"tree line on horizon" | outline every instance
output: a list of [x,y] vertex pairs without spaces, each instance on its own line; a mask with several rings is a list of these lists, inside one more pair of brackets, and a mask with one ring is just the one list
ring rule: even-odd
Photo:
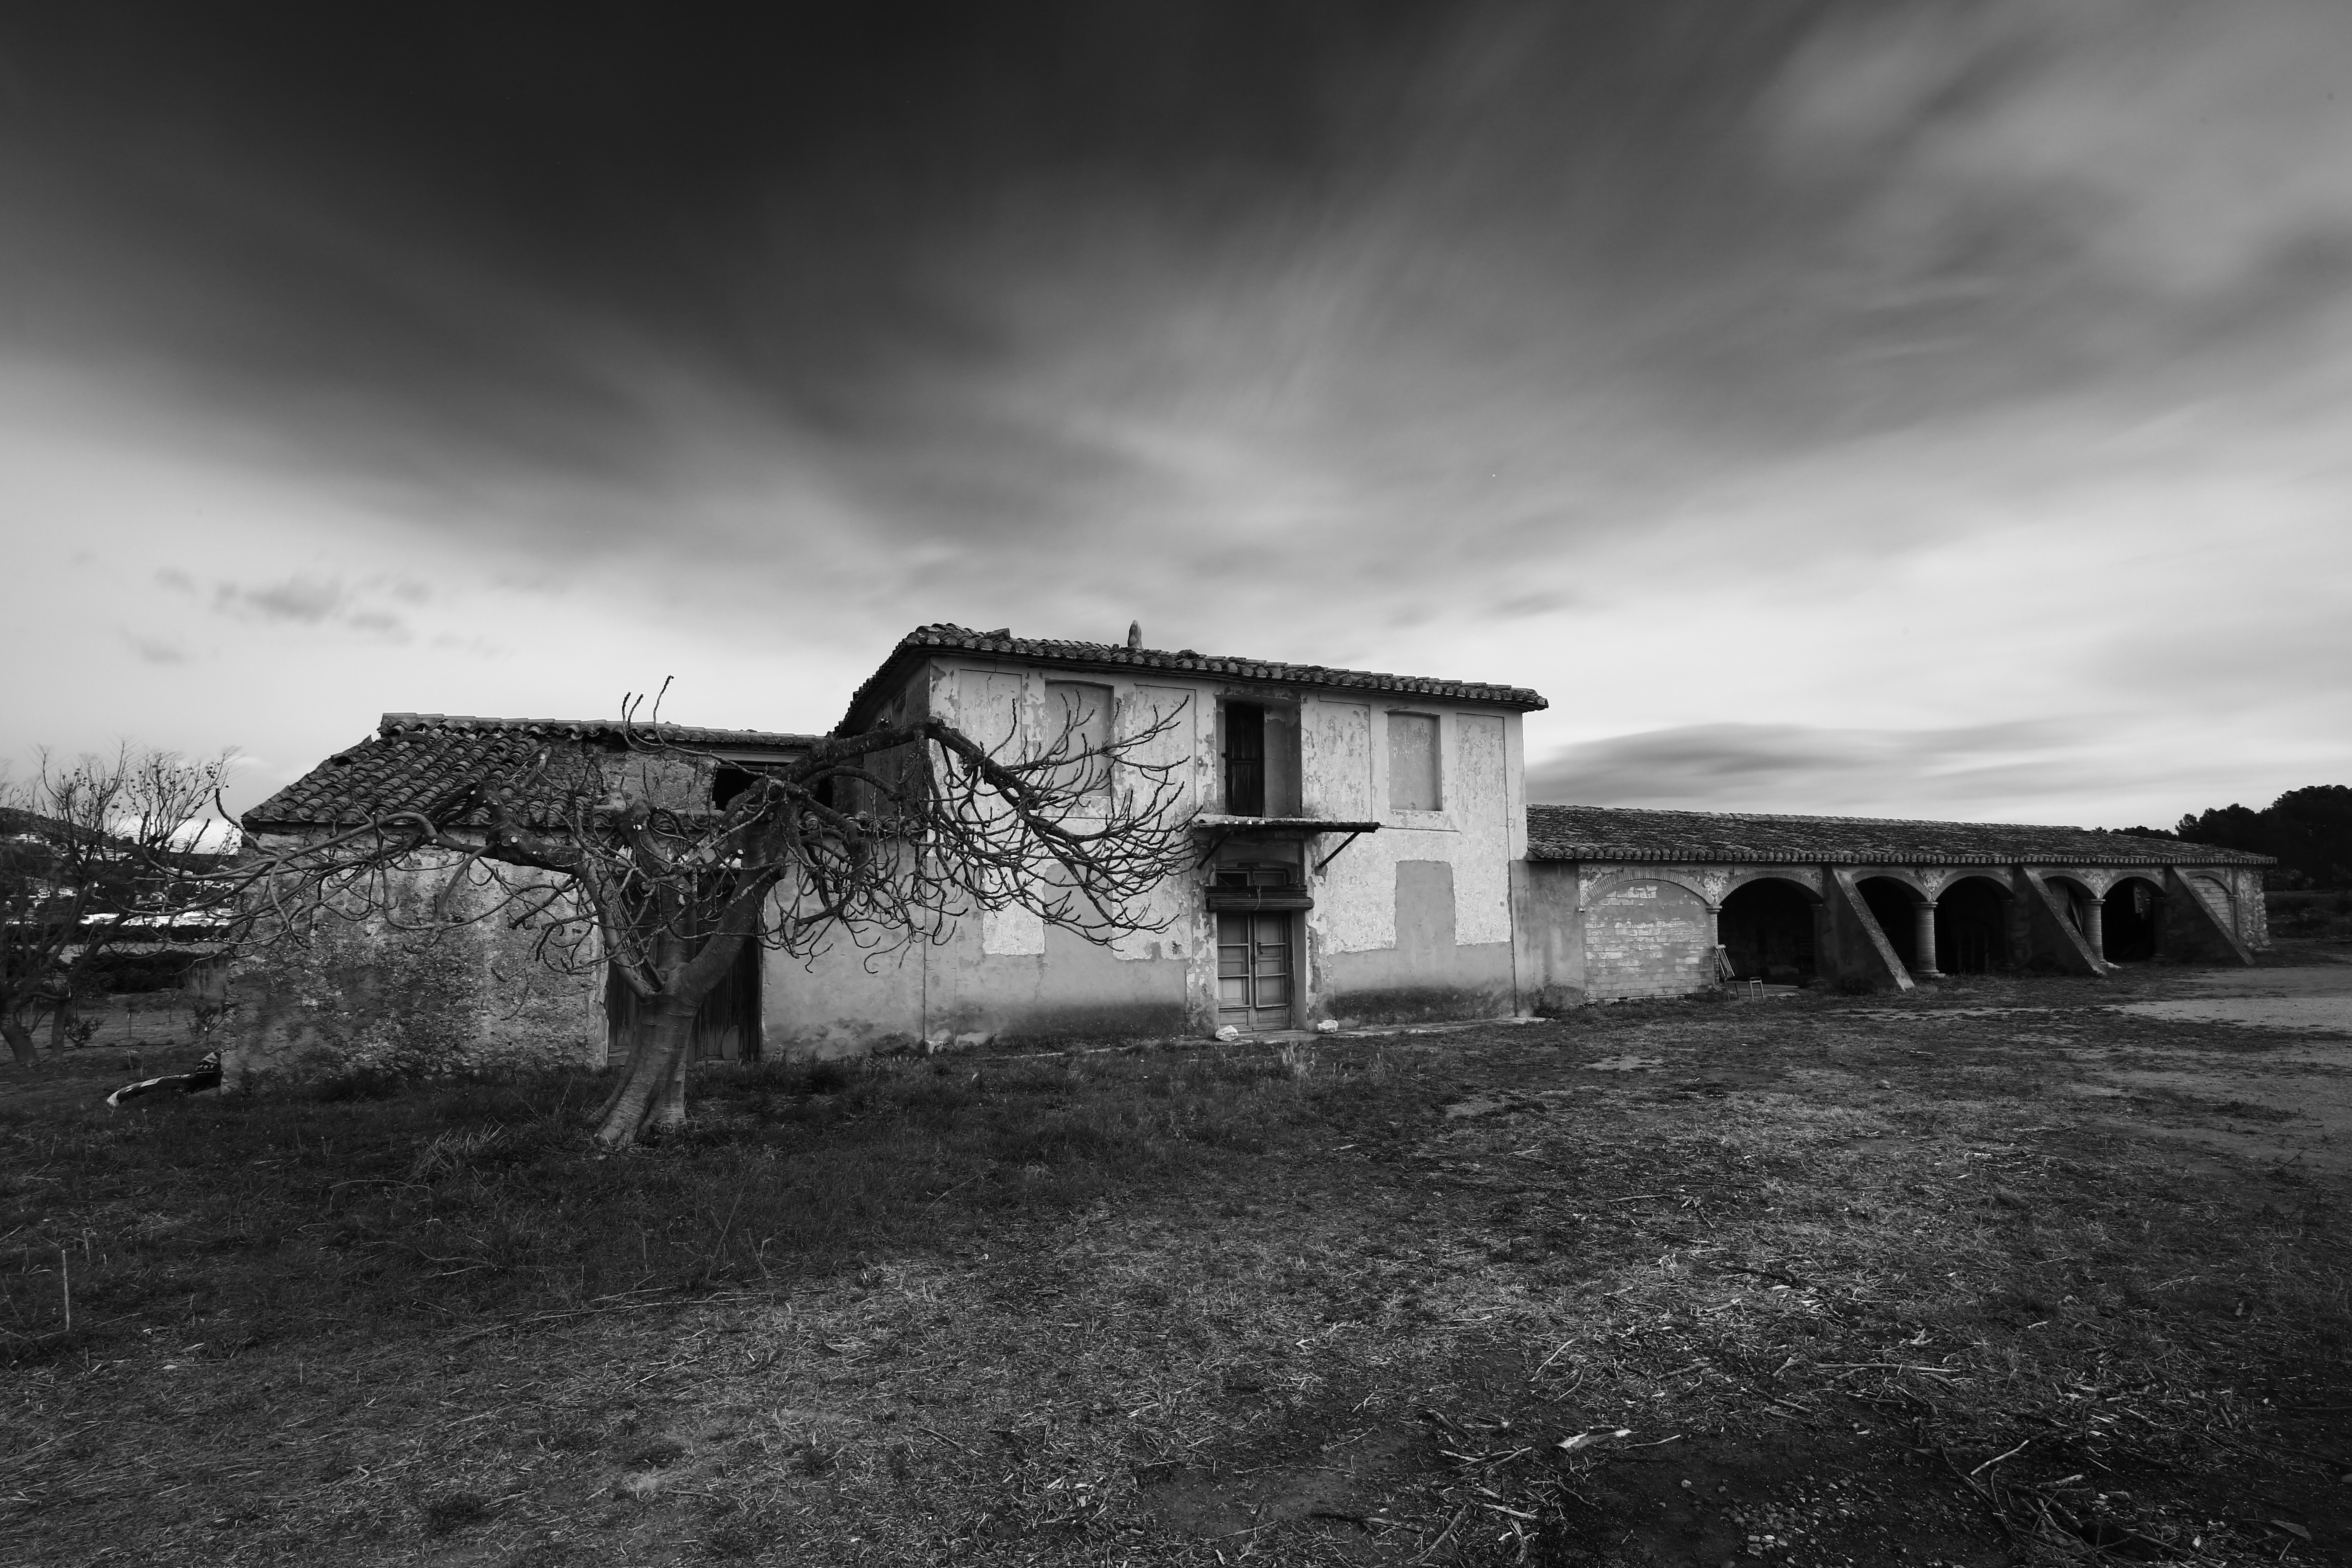
[[2173,829],[2139,826],[2118,830],[2132,835],[2180,840],[2273,857],[2280,863],[2267,877],[2273,889],[2352,888],[2352,785],[2311,785],[2285,792],[2270,805],[2258,810],[2236,804],[2183,816]]

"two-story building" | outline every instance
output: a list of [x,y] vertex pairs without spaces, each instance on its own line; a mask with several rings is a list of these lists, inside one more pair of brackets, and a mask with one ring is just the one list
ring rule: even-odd
[[863,1049],[877,1042],[1011,1035],[1038,1038],[1294,1029],[1333,1018],[1344,1023],[1507,1015],[1517,1009],[1510,868],[1525,855],[1521,715],[1546,703],[1527,689],[1079,642],[1042,640],[931,625],[908,635],[852,699],[839,732],[935,716],[992,747],[1043,749],[1068,724],[1127,737],[1164,726],[1140,757],[1168,766],[1199,846],[1195,870],[1154,895],[1156,931],[1101,946],[1017,910],[969,921],[951,942],[870,963],[845,945],[805,968],[786,960],[769,976],[763,1012],[767,1038],[797,1050]]

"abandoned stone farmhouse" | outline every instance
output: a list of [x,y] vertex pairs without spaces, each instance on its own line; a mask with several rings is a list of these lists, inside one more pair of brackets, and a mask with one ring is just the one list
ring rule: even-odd
[[[1531,805],[1525,799],[1521,719],[1546,700],[1521,688],[932,626],[909,633],[853,696],[835,734],[932,714],[992,744],[1034,743],[1072,712],[1154,738],[1199,851],[1193,869],[1154,891],[1156,931],[1101,946],[1015,910],[965,921],[948,943],[873,956],[849,941],[809,962],[751,950],[701,1012],[697,1049],[705,1058],[832,1056],[1014,1039],[1135,1038],[1529,1015],[1589,1002],[1692,994],[1734,980],[1779,986],[1847,980],[1898,990],[1942,973],[2039,967],[2089,974],[2143,959],[2246,963],[2265,942],[2258,857],[2193,845],[2070,828]],[[376,923],[327,931],[304,960],[259,962],[238,978],[246,1010],[231,1074],[291,1070],[314,1058],[518,1053],[602,1061],[628,993],[593,972],[558,973],[534,962],[523,936],[489,921],[423,947]],[[419,810],[459,830],[487,826],[468,801],[478,783],[516,774],[550,746],[625,752],[617,722],[399,714],[245,815],[247,836],[262,847],[339,831],[395,810]],[[806,754],[814,736],[668,726],[662,736],[692,760],[664,789],[719,802],[750,773]],[[412,896],[431,899],[447,868],[420,863]]]

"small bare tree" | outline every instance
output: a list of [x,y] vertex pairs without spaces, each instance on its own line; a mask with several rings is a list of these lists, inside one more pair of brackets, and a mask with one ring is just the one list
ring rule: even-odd
[[[638,1000],[631,1059],[602,1112],[596,1136],[607,1149],[628,1146],[646,1128],[683,1123],[695,1016],[748,943],[806,958],[845,941],[870,952],[946,939],[971,914],[1019,908],[1098,943],[1156,928],[1147,895],[1191,861],[1176,764],[1145,760],[1177,717],[1157,715],[1121,739],[1087,740],[1087,714],[1066,714],[1058,733],[1024,746],[1009,736],[992,748],[937,719],[824,740],[804,758],[751,773],[723,804],[714,803],[709,783],[728,763],[677,741],[670,726],[634,723],[630,708],[621,727],[629,747],[617,760],[583,746],[550,743],[522,773],[478,778],[427,810],[398,810],[316,841],[277,848],[241,866],[249,927],[259,940],[303,930],[321,915],[424,934],[489,919],[534,933],[537,957],[560,972],[614,974]],[[428,901],[401,895],[421,859],[439,862],[441,893]]]
[[31,781],[15,785],[0,780],[0,1030],[16,1062],[26,1067],[41,1059],[35,1029],[41,1013],[49,1015],[52,1052],[76,1037],[71,1007],[78,983],[107,948],[139,931],[138,920],[166,921],[223,897],[198,841],[235,760],[229,752],[201,761],[125,744],[110,757],[86,756],[67,766],[41,754]]

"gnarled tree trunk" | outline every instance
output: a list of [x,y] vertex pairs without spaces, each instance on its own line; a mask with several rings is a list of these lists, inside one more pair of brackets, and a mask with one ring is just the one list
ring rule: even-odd
[[634,1052],[627,1070],[606,1106],[594,1137],[607,1151],[625,1148],[648,1126],[675,1127],[685,1122],[685,1078],[699,998],[689,1000],[667,993],[647,1002],[639,1018]]
[[40,1060],[40,1054],[30,1027],[15,1017],[11,1016],[0,1021],[0,1037],[4,1037],[16,1065],[30,1068]]

